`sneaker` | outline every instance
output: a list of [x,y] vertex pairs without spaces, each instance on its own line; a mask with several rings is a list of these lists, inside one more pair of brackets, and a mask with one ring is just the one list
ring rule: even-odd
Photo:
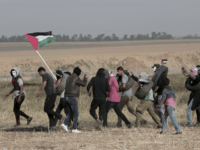
[[176,132],[174,135],[182,134],[182,132]]
[[147,121],[146,120],[142,120],[141,123],[142,125],[146,125],[147,123]]
[[95,128],[95,129],[100,130],[101,130],[102,121],[100,120],[98,120],[97,123],[96,127]]
[[81,133],[81,131],[76,130],[78,129],[74,130],[73,128],[72,133]]
[[33,118],[34,117],[29,117],[27,120],[27,125],[29,125]]
[[61,128],[65,131],[68,132],[67,126],[65,124],[61,124]]
[[126,125],[128,128],[132,128],[132,127],[131,123],[130,123]]
[[193,125],[188,123],[183,127],[193,127]]
[[161,129],[163,127],[159,125],[155,128],[157,129]]
[[14,127],[19,127],[20,125],[21,124],[18,124],[14,125]]
[[198,122],[194,125],[197,127],[200,127],[200,122]]
[[122,127],[122,124],[117,123],[116,125],[118,128]]
[[166,132],[160,131],[162,132],[157,132],[160,134],[166,134]]

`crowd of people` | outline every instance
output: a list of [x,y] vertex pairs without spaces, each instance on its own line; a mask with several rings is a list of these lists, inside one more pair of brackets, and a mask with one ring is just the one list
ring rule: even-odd
[[[87,84],[87,90],[89,96],[93,95],[93,98],[89,112],[97,123],[95,129],[100,130],[102,126],[104,127],[108,127],[108,113],[113,108],[118,117],[117,127],[122,127],[122,119],[127,127],[131,129],[132,124],[122,112],[125,105],[127,106],[129,112],[136,117],[135,126],[137,128],[141,128],[141,125],[147,124],[147,122],[142,116],[146,110],[157,125],[157,128],[162,128],[160,134],[166,134],[167,118],[169,116],[176,130],[176,134],[181,134],[182,132],[176,119],[174,112],[176,108],[176,98],[175,93],[172,87],[170,87],[170,81],[167,77],[168,68],[162,65],[154,64],[152,68],[153,69],[154,75],[151,80],[145,72],[141,72],[137,78],[133,73],[123,69],[121,66],[117,68],[117,74],[116,76],[111,72],[103,68],[98,69],[96,76],[92,78],[88,84],[87,83],[88,79],[88,75],[84,75],[82,79],[80,77],[82,70],[78,67],[74,68],[73,73],[67,72],[63,72],[57,69],[56,74],[57,80],[54,84],[54,78],[46,72],[45,68],[41,67],[38,70],[39,75],[43,78],[43,83],[37,95],[38,98],[44,89],[46,93],[46,97],[44,105],[44,111],[46,112],[49,119],[49,130],[55,130],[59,126],[68,133],[68,128],[73,121],[72,129],[72,133],[82,133],[77,128],[79,124],[78,119],[79,115],[77,99],[80,94],[80,86],[85,87]],[[181,69],[186,78],[186,88],[191,91],[187,109],[188,123],[184,126],[188,127],[192,127],[192,110],[196,110],[197,116],[197,124],[200,124],[200,100],[199,102],[200,94],[200,66],[192,67],[189,72],[184,68]],[[16,127],[20,125],[20,116],[27,118],[27,125],[29,125],[33,118],[24,113],[20,108],[25,98],[26,94],[23,87],[23,80],[20,74],[19,68],[15,67],[11,71],[13,89],[5,96],[7,98],[10,94],[14,93],[14,111],[16,119]],[[140,101],[139,105],[134,109],[132,100],[135,95]],[[54,111],[56,96],[60,96],[60,101],[57,107],[56,111]],[[134,95],[132,89],[134,82],[138,83],[138,88]],[[64,109],[66,117],[62,116],[60,112]],[[96,114],[96,109],[99,108],[99,115]]]

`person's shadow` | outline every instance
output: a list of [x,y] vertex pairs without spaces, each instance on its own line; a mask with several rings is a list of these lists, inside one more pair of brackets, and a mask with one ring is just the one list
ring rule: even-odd
[[38,126],[36,127],[15,127],[7,129],[3,129],[3,131],[10,132],[48,132],[48,130],[49,132],[48,127]]

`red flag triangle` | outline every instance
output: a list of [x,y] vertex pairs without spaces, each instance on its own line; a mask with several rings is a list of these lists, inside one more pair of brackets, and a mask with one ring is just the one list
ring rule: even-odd
[[27,38],[32,45],[35,50],[39,49],[38,48],[38,39],[33,36],[31,36],[27,34],[25,34]]

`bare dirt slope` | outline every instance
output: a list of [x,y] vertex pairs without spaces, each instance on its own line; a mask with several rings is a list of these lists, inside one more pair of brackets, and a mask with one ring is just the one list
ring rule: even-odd
[[[159,63],[162,58],[168,59],[169,60],[167,64],[168,67],[179,67],[181,66],[190,67],[199,63],[200,53],[200,40],[167,40],[165,41],[144,41],[122,42],[112,42],[76,43],[53,43],[49,44],[47,48],[50,47],[49,50],[43,49],[39,50],[41,54],[49,65],[53,70],[60,68],[64,70],[71,70],[73,67],[78,66],[85,70],[96,69],[100,67],[105,67],[111,69],[116,69],[117,65],[121,65],[128,69],[132,68],[133,70],[136,66],[139,68],[148,68],[154,63]],[[9,72],[11,67],[17,66],[23,71],[36,71],[39,66],[44,66],[41,60],[35,51],[31,47],[29,43],[0,43],[0,72]],[[20,52],[19,47],[25,47]],[[128,63],[124,64],[123,61],[128,61]]]

